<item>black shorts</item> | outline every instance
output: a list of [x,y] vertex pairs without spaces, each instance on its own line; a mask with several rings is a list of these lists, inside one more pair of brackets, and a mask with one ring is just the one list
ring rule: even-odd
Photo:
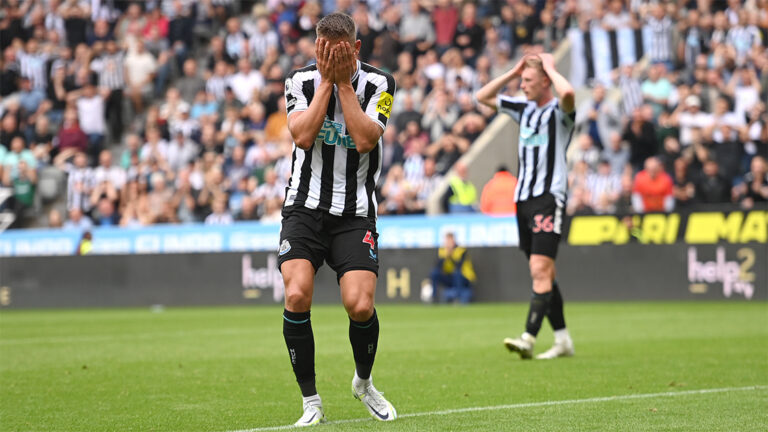
[[378,275],[378,235],[374,218],[351,216],[335,216],[323,211],[310,209],[300,206],[292,206],[283,209],[278,258],[278,269],[286,261],[294,259],[305,259],[310,261],[316,271],[322,266],[324,261],[336,272],[338,281],[346,272],[353,270],[368,270]]
[[564,204],[558,202],[552,194],[546,194],[517,203],[517,213],[520,247],[529,259],[532,254],[539,254],[555,259],[557,254],[558,246],[561,236]]

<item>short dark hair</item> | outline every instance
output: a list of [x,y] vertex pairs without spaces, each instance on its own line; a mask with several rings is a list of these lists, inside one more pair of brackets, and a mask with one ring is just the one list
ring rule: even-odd
[[354,41],[356,36],[356,25],[352,18],[348,14],[337,12],[328,14],[317,23],[316,30],[318,37],[322,37],[327,39],[334,40],[346,39]]

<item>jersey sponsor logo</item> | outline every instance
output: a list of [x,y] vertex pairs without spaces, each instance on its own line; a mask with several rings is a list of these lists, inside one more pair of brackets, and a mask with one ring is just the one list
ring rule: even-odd
[[387,92],[383,92],[379,99],[377,103],[376,110],[380,113],[384,115],[385,117],[389,118],[391,114],[391,110],[393,102],[393,96]]
[[316,138],[316,142],[321,142],[327,145],[335,145],[344,147],[350,149],[356,148],[352,138],[348,135],[342,135],[343,125],[340,123],[325,119],[323,125]]
[[548,134],[537,134],[535,129],[527,127],[520,127],[520,144],[526,147],[536,147],[546,145],[549,139]]

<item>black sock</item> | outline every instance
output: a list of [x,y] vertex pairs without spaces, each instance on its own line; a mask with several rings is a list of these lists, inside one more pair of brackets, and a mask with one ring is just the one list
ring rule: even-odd
[[349,337],[353,352],[358,377],[362,379],[369,379],[374,362],[377,348],[379,333],[379,322],[375,308],[373,315],[366,322],[361,322],[353,321],[350,317],[349,333]]
[[295,375],[303,396],[305,397],[317,394],[315,382],[315,376],[314,341],[310,318],[310,312],[291,312],[284,309],[283,318],[283,331],[284,337],[291,361],[293,369]]
[[553,284],[552,297],[549,312],[547,316],[554,331],[560,330],[566,327],[563,309],[563,301],[562,296],[556,281],[554,281]]
[[538,334],[543,320],[548,312],[552,295],[552,291],[541,294],[534,292],[531,298],[529,312],[526,323],[526,332],[534,336]]

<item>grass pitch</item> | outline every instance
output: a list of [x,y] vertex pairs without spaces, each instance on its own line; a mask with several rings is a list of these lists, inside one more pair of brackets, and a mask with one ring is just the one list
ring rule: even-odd
[[[567,303],[566,315],[576,346],[576,357],[549,361],[523,361],[506,351],[500,340],[520,333],[528,306],[521,304],[485,304],[466,307],[380,306],[381,340],[374,374],[376,386],[386,393],[402,417],[391,424],[374,422],[360,403],[352,398],[349,388],[354,367],[347,337],[348,321],[341,305],[314,307],[312,318],[316,341],[318,385],[330,423],[316,430],[449,431],[567,430],[768,430],[768,307],[767,303],[714,303]],[[282,338],[281,308],[275,307],[212,308],[46,311],[3,311],[0,315],[0,431],[186,431],[223,432],[291,425],[301,415],[300,398]],[[547,349],[553,338],[546,322],[536,352]]]

